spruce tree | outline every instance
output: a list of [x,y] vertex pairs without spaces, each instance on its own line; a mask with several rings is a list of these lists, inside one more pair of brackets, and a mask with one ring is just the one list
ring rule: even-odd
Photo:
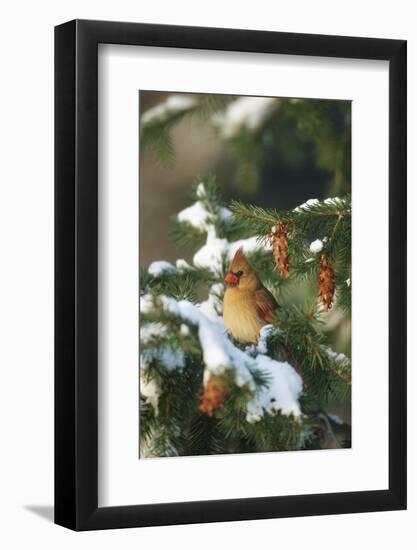
[[[170,237],[188,251],[193,250],[192,263],[179,258],[174,264],[162,259],[140,269],[140,452],[142,457],[198,455],[295,450],[350,446],[350,427],[332,413],[332,403],[349,403],[351,387],[351,363],[349,357],[332,349],[325,324],[330,312],[337,310],[341,317],[349,317],[351,304],[351,198],[346,195],[321,200],[311,199],[292,210],[280,211],[234,201],[227,205],[223,203],[214,177],[197,179],[188,207],[173,217]],[[211,116],[218,128],[219,134],[238,156],[244,151],[244,140],[257,142],[259,129],[271,125],[281,106],[278,102],[265,102],[264,120],[257,119],[255,129],[243,124],[233,129],[221,125],[222,117],[239,98],[208,96],[216,99],[196,99],[192,96],[186,100],[156,107],[142,118],[141,147],[153,147],[163,160],[174,154],[169,136],[170,128],[182,117],[188,115]],[[238,343],[226,332],[222,317],[224,280],[231,258],[240,247],[280,305],[274,312],[271,324],[262,327],[256,346]],[[293,289],[301,289],[304,298],[294,303],[291,297]],[[310,121],[306,102],[306,120]],[[251,170],[258,165],[254,158]],[[337,180],[339,167],[333,172]]]

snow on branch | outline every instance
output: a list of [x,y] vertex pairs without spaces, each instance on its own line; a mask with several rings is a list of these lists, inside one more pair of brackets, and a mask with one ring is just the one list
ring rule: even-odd
[[163,122],[171,116],[188,110],[192,108],[196,105],[196,99],[189,95],[171,95],[162,103],[144,112],[141,117],[141,124],[144,126],[157,122]]
[[351,213],[351,199],[348,194],[347,196],[330,198],[320,201],[317,199],[310,199],[304,203],[298,206],[291,211],[279,212],[273,209],[266,209],[253,205],[246,205],[239,201],[232,201],[231,207],[234,214],[242,219],[249,220],[255,224],[257,222],[264,227],[264,231],[269,231],[271,226],[281,222],[290,222],[299,223],[303,221],[312,220],[316,217],[321,218],[328,216],[337,218],[350,217]]
[[207,233],[206,243],[194,254],[193,263],[195,267],[200,268],[207,269],[217,276],[221,274],[224,261],[229,261],[234,255],[238,248],[242,248],[245,253],[250,253],[259,250],[271,251],[271,247],[270,242],[257,236],[253,236],[249,238],[231,242],[224,238],[219,237],[218,232],[218,225],[223,223],[227,224],[231,222],[233,214],[229,209],[210,201],[203,182],[197,186],[196,195],[198,199],[195,203],[178,213],[177,220],[181,223],[188,224],[202,232]]
[[259,129],[274,110],[278,108],[280,104],[280,100],[275,98],[261,97],[241,97],[230,103],[224,112],[215,114],[212,119],[213,123],[220,128],[220,132],[223,138],[229,139],[235,136],[242,128],[247,130],[253,132]]
[[169,371],[177,367],[182,368],[185,364],[185,358],[183,350],[178,348],[173,349],[169,342],[169,332],[167,327],[161,322],[151,322],[141,326],[140,331],[141,352],[140,363],[141,368],[145,368],[154,360],[161,362]]
[[301,212],[309,209],[310,207],[315,206],[320,204],[320,202],[318,199],[314,198],[308,200],[302,204],[294,208],[294,212]]
[[222,221],[227,221],[231,218],[232,214],[230,210],[224,207],[217,207],[215,213],[209,212],[204,203],[199,200],[189,207],[179,212],[177,217],[178,221],[189,224],[203,232],[208,230],[209,226],[215,222],[217,216]]
[[204,246],[199,249],[195,254],[193,258],[193,262],[196,267],[208,269],[216,275],[220,275],[223,268],[223,262],[231,259],[240,247],[246,254],[258,250],[271,250],[270,243],[263,241],[256,236],[228,243],[227,239],[217,237],[215,226],[209,226],[207,233],[207,240]]
[[312,242],[311,243],[309,248],[311,252],[316,253],[318,253],[322,251],[323,247],[323,240],[319,239],[317,239]]
[[161,276],[163,273],[168,272],[174,272],[175,268],[170,262],[166,261],[155,261],[150,264],[148,268],[148,271],[152,276],[157,277]]
[[[248,402],[246,418],[248,422],[258,422],[265,413],[280,412],[285,415],[293,415],[297,417],[301,415],[299,400],[303,385],[301,378],[292,366],[286,362],[274,360],[262,353],[253,356],[253,349],[242,350],[235,346],[227,335],[222,319],[216,312],[218,294],[222,289],[215,285],[210,292],[208,300],[197,306],[186,300],[176,300],[170,297],[162,296],[155,298],[149,295],[142,296],[140,307],[142,313],[161,312],[180,319],[184,323],[197,327],[199,340],[202,351],[204,367],[204,383],[207,384],[211,377],[221,376],[228,372],[238,387],[245,387],[251,392],[251,397]],[[157,400],[158,390],[155,386],[153,395],[144,396],[154,405]],[[260,375],[265,380],[264,384],[255,383],[255,375]],[[167,368],[171,368],[176,359],[169,359]],[[165,359],[161,355],[160,361],[165,366]],[[143,365],[146,371],[146,360]],[[258,348],[266,352],[266,348]]]

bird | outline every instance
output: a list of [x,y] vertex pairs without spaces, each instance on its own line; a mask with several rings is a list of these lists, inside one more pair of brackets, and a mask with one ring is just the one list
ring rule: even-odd
[[274,324],[275,320],[273,313],[279,306],[272,294],[263,285],[257,273],[247,260],[242,248],[238,248],[230,264],[229,269],[225,277],[226,288],[224,296],[223,311],[223,318],[226,329],[237,342],[251,344],[256,344],[258,340],[260,329],[267,324]]

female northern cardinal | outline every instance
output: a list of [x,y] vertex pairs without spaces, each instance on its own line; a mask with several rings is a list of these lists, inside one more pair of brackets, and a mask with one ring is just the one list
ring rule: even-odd
[[223,317],[226,328],[237,341],[256,344],[261,327],[274,322],[273,311],[279,306],[272,295],[262,284],[256,272],[249,264],[241,247],[235,254],[225,278],[227,285],[224,297],[224,304]]

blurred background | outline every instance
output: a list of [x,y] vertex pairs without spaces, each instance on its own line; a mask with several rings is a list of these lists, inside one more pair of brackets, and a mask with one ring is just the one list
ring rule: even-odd
[[170,216],[186,206],[191,186],[198,175],[214,174],[226,204],[233,198],[280,210],[293,208],[307,199],[341,195],[350,192],[351,128],[351,105],[349,101],[262,98],[169,93],[154,91],[140,91],[140,108],[142,132],[140,166],[140,215],[141,259],[147,264],[162,257],[172,260],[178,257],[178,250],[167,240]]
[[[322,199],[351,193],[351,101],[322,100],[295,98],[279,98],[172,93],[153,91],[141,91],[139,97],[140,117],[140,263],[143,267],[156,260],[167,260],[175,263],[176,258],[192,259],[195,250],[180,247],[169,239],[170,219],[182,209],[190,205],[190,191],[198,176],[215,175],[226,207],[232,199],[279,210],[292,209],[311,198]],[[335,306],[326,317],[325,329],[335,350],[350,355],[351,340],[350,315]],[[316,285],[307,282],[290,287],[285,298],[292,303],[315,299]]]

